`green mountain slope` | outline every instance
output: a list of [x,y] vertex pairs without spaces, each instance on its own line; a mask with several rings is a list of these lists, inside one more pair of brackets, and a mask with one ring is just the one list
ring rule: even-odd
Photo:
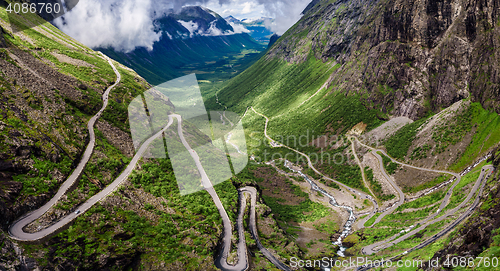
[[117,52],[112,49],[97,49],[105,54],[135,70],[151,84],[160,84],[169,80],[191,73],[197,73],[200,80],[212,80],[217,81],[230,79],[237,71],[242,71],[241,65],[254,59],[265,48],[259,44],[247,34],[236,34],[232,35],[211,37],[205,36],[197,36],[187,39],[175,39],[171,40],[165,37],[158,42],[154,44],[152,52],[142,47],[129,53],[125,53]]
[[[52,270],[59,268],[70,270],[135,270],[166,268],[173,270],[197,269],[214,270],[213,260],[222,226],[218,211],[205,191],[181,198],[169,159],[143,160],[124,186],[78,218],[66,229],[37,243],[16,243],[9,238],[8,230],[13,221],[50,200],[78,163],[88,141],[87,121],[102,107],[102,95],[105,89],[115,82],[116,76],[107,60],[98,53],[86,47],[35,15],[8,15],[4,7],[0,7],[0,215],[0,270],[30,270],[36,268]],[[68,193],[38,220],[28,226],[26,231],[36,231],[74,211],[77,206],[99,192],[116,178],[131,160],[135,152],[129,129],[127,108],[131,100],[150,88],[149,84],[133,71],[117,62],[113,62],[122,78],[119,84],[110,93],[108,106],[95,126],[96,146],[81,178]],[[236,205],[238,193],[230,181],[215,187],[232,220],[238,211],[230,207]],[[263,224],[272,228],[274,219]]]
[[[494,118],[495,113],[486,110],[499,112],[499,98],[494,87],[497,77],[488,74],[494,74],[498,66],[491,61],[478,61],[485,58],[479,54],[499,28],[492,23],[488,29],[480,22],[484,16],[478,13],[473,25],[464,9],[452,16],[447,11],[451,4],[434,6],[430,3],[415,6],[404,1],[400,3],[404,8],[401,13],[393,7],[397,1],[351,1],[344,2],[319,1],[307,9],[306,15],[277,41],[265,56],[250,68],[232,80],[218,93],[219,101],[234,111],[242,113],[251,106],[271,118],[269,135],[291,135],[300,136],[302,131],[311,130],[316,135],[344,133],[359,122],[367,123],[369,131],[391,117],[403,116],[418,120],[435,114],[457,102],[467,98],[482,105],[473,109],[474,116],[483,115]],[[486,129],[484,138],[490,138],[493,142],[478,152],[465,158],[456,169],[462,168],[484,153],[498,142],[495,129]],[[446,14],[445,18],[435,16],[436,12]],[[487,7],[482,6],[483,12],[491,12]],[[423,10],[424,17],[414,15]],[[426,22],[427,26],[418,25],[417,22]],[[442,25],[441,29],[436,29],[434,25]],[[416,148],[408,146],[410,153]],[[209,102],[215,104],[214,99]],[[475,33],[472,37],[470,31]]]
[[264,45],[259,43],[246,33],[237,34],[228,22],[212,11],[198,6],[183,7],[179,12],[166,15],[156,20],[155,25],[161,36],[160,40],[153,45],[153,49],[149,51],[145,48],[139,48],[129,53],[118,52],[111,48],[99,48],[98,50],[136,71],[149,82],[156,85],[181,76],[192,73],[197,73],[199,80],[215,82],[228,80],[245,69],[248,64],[254,62],[261,51],[265,49]]
[[[288,156],[290,149],[276,147],[281,143],[314,157],[341,155],[345,159],[337,163],[313,162],[314,166],[322,173],[352,187],[367,191],[353,155],[354,150],[367,166],[373,158],[368,149],[359,145],[349,148],[345,136],[355,126],[362,130],[360,140],[370,145],[387,150],[389,155],[404,163],[423,168],[460,172],[493,152],[500,143],[500,98],[497,85],[498,34],[500,17],[495,8],[484,1],[465,2],[459,1],[325,1],[312,2],[302,19],[284,34],[258,62],[226,84],[209,103],[214,108],[226,107],[245,116],[250,146],[249,151],[257,160],[268,161],[284,157],[303,167],[306,173],[325,184],[325,180],[309,169],[307,163],[293,155]],[[361,250],[364,246],[398,234],[430,215],[440,211],[436,202],[445,196],[448,186],[419,199],[415,194],[445,181],[449,176],[429,173],[392,163],[388,157],[384,157],[384,163],[389,175],[404,192],[408,201],[416,200],[410,209],[406,203],[396,212],[384,217],[379,224],[356,232],[346,239],[348,256],[364,256]],[[490,243],[492,247],[481,255],[497,256],[498,241],[494,234],[481,236],[481,249],[474,243],[472,227],[468,227],[452,240],[456,243],[435,255],[441,256],[458,251],[464,255],[467,246],[475,249],[474,255],[479,255]],[[379,253],[375,258],[399,255],[436,234],[455,219],[447,218],[444,222],[436,223],[412,237]],[[467,194],[485,162],[467,174],[450,200],[453,207]],[[418,259],[426,261],[445,246],[448,239],[439,239],[429,247],[413,252],[403,259]],[[483,208],[496,205],[498,174],[494,174],[486,186],[482,200]],[[484,225],[496,225],[496,206],[494,211],[478,213],[471,224],[476,225],[483,219],[489,221]],[[268,134],[274,142],[262,136],[266,122]],[[373,167],[366,171],[373,182]],[[253,109],[269,118],[269,123],[260,115],[254,113]],[[376,216],[364,225],[370,225],[376,220]],[[328,144],[321,143],[325,135]],[[379,208],[385,200],[379,199]],[[467,204],[459,213],[471,206]]]

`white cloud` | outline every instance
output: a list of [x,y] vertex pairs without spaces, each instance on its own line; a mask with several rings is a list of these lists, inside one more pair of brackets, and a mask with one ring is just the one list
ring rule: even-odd
[[234,33],[238,34],[241,33],[248,33],[252,32],[243,26],[243,25],[231,22],[227,22],[233,27],[234,31]]
[[151,7],[151,0],[123,0],[121,1],[109,0],[100,1],[96,0],[82,0],[73,10],[65,16],[54,20],[54,23],[64,32],[90,47],[112,47],[117,50],[127,52],[139,47],[144,47],[151,49],[154,42],[159,40],[160,34],[154,32],[153,19],[150,15]]
[[219,13],[222,17],[226,17],[230,15],[240,19],[258,19],[264,16],[274,18],[274,23],[266,25],[270,30],[281,35],[301,18],[301,13],[312,0],[235,0],[227,1],[221,5],[218,1],[214,0],[206,2],[207,7]]
[[255,8],[256,7],[252,4],[254,3],[246,2],[245,2],[243,6],[244,6],[242,11],[240,12],[243,14],[248,14],[252,12]]
[[306,1],[302,0],[287,0],[275,1],[257,0],[264,5],[266,14],[270,17],[275,19],[272,23],[268,21],[265,26],[277,34],[282,35],[302,17],[301,13],[306,7],[310,2],[309,0]]
[[[154,43],[159,40],[160,34],[155,32],[153,24],[154,19],[166,13],[172,8],[178,9],[185,5],[201,5],[213,10],[223,17],[231,15],[239,19],[250,18],[259,18],[263,16],[275,18],[275,23],[267,25],[272,31],[282,34],[300,18],[300,13],[311,0],[172,0],[166,1],[144,0],[80,0],[77,6],[64,16],[54,20],[55,25],[66,33],[90,47],[112,47],[118,51],[129,52],[138,47],[145,47],[151,50]],[[235,33],[241,33],[246,31],[234,25]],[[219,31],[211,28],[210,33],[214,35]]]
[[221,5],[218,1],[214,0],[210,0],[205,4],[208,8],[213,10],[218,13],[223,17],[226,17],[231,15],[235,17],[240,19],[249,18],[261,18],[260,12],[264,10],[264,6],[258,3],[258,0],[232,0],[225,3]]

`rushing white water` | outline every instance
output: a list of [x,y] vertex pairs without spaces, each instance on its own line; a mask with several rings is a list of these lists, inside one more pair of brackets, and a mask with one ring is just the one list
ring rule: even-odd
[[245,153],[240,150],[238,146],[233,143],[230,142],[231,136],[232,138],[232,133],[228,133],[227,140],[226,138],[226,143],[230,144],[231,145],[236,149],[239,154],[243,154],[246,155],[246,153]]
[[348,206],[339,205],[335,198],[317,185],[315,182],[310,179],[303,173],[299,170],[292,169],[292,163],[287,160],[286,159],[284,164],[287,168],[296,173],[300,175],[311,185],[311,189],[315,191],[319,192],[330,199],[329,203],[333,206],[336,207],[342,208],[348,211],[349,217],[339,238],[332,244],[340,247],[337,253],[340,257],[345,257],[344,253],[346,249],[342,244],[342,240],[349,235],[352,229],[352,225],[356,219],[354,212],[352,208]]

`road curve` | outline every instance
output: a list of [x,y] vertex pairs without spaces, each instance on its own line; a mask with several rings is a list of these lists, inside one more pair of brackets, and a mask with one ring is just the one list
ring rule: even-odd
[[[370,228],[382,220],[386,215],[390,214],[405,202],[405,197],[404,193],[396,183],[391,179],[387,173],[383,164],[383,160],[380,155],[373,151],[372,152],[379,162],[379,166],[382,174],[393,188],[398,192],[398,201],[394,204],[388,208],[382,211],[377,211],[382,214],[368,227]],[[364,225],[373,215],[365,217],[357,222],[357,226],[359,229],[364,228]],[[350,137],[349,139],[352,144],[352,150],[354,154],[355,152],[354,143]],[[361,164],[356,154],[355,156],[357,159],[358,164],[361,169]],[[365,185],[367,185],[366,182],[365,180]]]
[[[446,234],[458,225],[469,216],[472,214],[479,204],[482,193],[486,184],[486,180],[490,177],[494,170],[494,166],[488,165],[483,167],[477,183],[482,183],[481,187],[479,190],[479,192],[470,208],[452,223],[435,235],[416,246],[408,250],[401,254],[386,260],[378,265],[371,265],[359,267],[358,266],[357,270],[368,270],[372,268],[376,268],[384,264],[389,261],[394,262],[401,259],[405,255],[410,252],[420,249],[434,242]],[[470,198],[474,193],[470,193],[466,200],[461,205],[465,204]],[[441,218],[431,223],[434,223],[442,220],[445,218]],[[454,209],[460,209],[462,206],[458,206]],[[483,175],[488,172],[487,176]]]
[[424,171],[437,173],[448,174],[452,175],[455,177],[459,178],[460,174],[454,172],[442,170],[437,170],[419,167],[403,163],[393,158],[387,154],[385,150],[380,149],[376,149],[363,143],[357,138],[355,136],[356,141],[361,145],[371,150],[376,153],[376,152],[380,152],[384,155],[391,159],[391,161],[397,164],[415,169]]
[[[252,237],[256,242],[257,247],[266,258],[278,268],[281,270],[287,271],[291,270],[290,268],[280,261],[273,256],[262,244],[259,239],[256,224],[255,212],[256,198],[257,192],[255,188],[247,186],[239,189],[240,195],[240,212],[245,209],[244,199],[245,198],[241,195],[245,193],[250,194],[251,198],[250,221],[249,220],[250,233]],[[237,222],[240,224],[238,230],[242,229],[242,220]]]
[[266,120],[264,134],[266,138],[270,141],[273,147],[283,147],[293,151],[303,156],[307,159],[309,167],[316,173],[321,176],[325,179],[333,182],[342,187],[347,191],[351,192],[352,194],[360,196],[363,199],[367,199],[372,202],[374,207],[365,219],[367,220],[375,215],[378,210],[378,204],[376,200],[372,196],[365,193],[357,189],[352,188],[334,179],[330,178],[326,176],[315,168],[309,156],[304,153],[282,144],[275,142],[267,133],[267,129],[269,121],[268,117],[258,112],[252,107],[250,108],[257,114],[265,118]]
[[[378,153],[379,152],[391,159],[391,161],[399,165],[408,167],[419,170],[436,173],[447,174],[454,176],[456,180],[448,190],[440,205],[439,210],[443,210],[452,194],[453,190],[460,181],[461,179],[461,175],[457,173],[443,170],[437,170],[418,167],[403,163],[396,160],[390,156],[383,150],[374,148],[363,143],[356,137],[354,137],[359,144],[371,150],[372,152],[379,160],[383,169],[384,175],[396,189],[397,186],[398,193],[400,196],[405,194],[401,190],[388,176],[383,165],[383,160]],[[394,206],[389,209],[390,212],[385,212],[380,216],[375,221],[372,226],[376,224],[382,220],[385,216],[392,212],[403,203],[400,197],[400,201]],[[422,222],[424,223],[433,217],[432,216],[427,219]],[[438,214],[436,213],[434,216]]]
[[333,182],[354,194],[361,196],[361,198],[365,198],[371,200],[374,205],[374,210],[378,210],[378,204],[371,195],[369,195],[357,189],[353,188],[350,187],[338,181],[333,179],[326,176],[315,168],[309,156],[304,153],[282,144],[278,143],[275,142],[272,138],[268,136],[267,131],[268,124],[269,120],[268,117],[262,114],[257,112],[253,107],[250,108],[257,114],[265,118],[266,120],[265,129],[264,133],[266,138],[268,138],[272,143],[273,144],[274,142],[274,147],[283,147],[291,150],[305,157],[308,162],[308,166],[316,173],[324,178]]
[[242,220],[243,220],[244,208],[240,209],[238,220],[238,233],[239,240],[237,246],[238,263],[234,265],[227,264],[227,260],[231,247],[232,226],[228,215],[201,163],[200,159],[196,151],[192,149],[184,137],[182,127],[182,120],[181,115],[173,114],[168,116],[171,121],[173,117],[177,119],[178,134],[182,143],[192,157],[201,176],[201,183],[212,198],[222,218],[224,231],[223,230],[222,241],[219,254],[216,259],[215,262],[216,267],[224,271],[236,271],[247,270],[249,266],[248,261],[244,232],[242,229],[243,225]]
[[202,165],[199,157],[195,150],[192,149],[184,137],[182,129],[182,120],[181,116],[173,114],[169,118],[175,117],[178,122],[178,133],[181,141],[192,157],[201,176],[201,181],[203,185],[212,198],[223,220],[224,231],[222,237],[222,241],[219,253],[215,261],[216,267],[224,271],[245,270],[249,268],[247,249],[245,239],[243,223],[245,208],[243,193],[248,193],[251,197],[250,224],[250,232],[253,238],[256,242],[257,246],[264,256],[279,269],[287,271],[291,269],[274,257],[261,243],[258,237],[255,214],[256,195],[257,193],[255,187],[245,187],[239,189],[240,197],[240,208],[236,224],[238,235],[237,253],[238,257],[238,263],[234,265],[227,264],[227,260],[231,247],[232,225],[227,213],[220,200]]
[[383,212],[375,221],[372,225],[372,226],[376,224],[382,220],[385,216],[393,212],[400,206],[405,202],[405,195],[403,191],[401,189],[390,177],[387,173],[384,166],[382,157],[377,153],[375,151],[371,151],[378,160],[379,160],[379,164],[381,171],[383,175],[391,185],[398,193],[399,199],[397,203],[390,208]]
[[[438,218],[434,219],[447,205],[447,200],[442,202],[437,212],[433,213],[431,216],[420,222],[420,226],[408,232],[402,236],[396,235],[388,239],[366,246],[362,250],[362,252],[369,255],[398,243],[405,240],[413,235],[426,228],[427,226],[443,220],[452,215],[462,208],[474,195],[478,190],[482,191],[482,187],[484,187],[485,181],[491,174],[494,168],[490,165],[485,165],[482,169],[481,173],[473,187],[466,198],[456,207],[454,209],[450,210]],[[450,190],[447,194],[447,197],[451,195]],[[489,174],[485,177],[486,172]],[[480,199],[476,198],[476,202]],[[456,183],[451,189],[453,189]],[[476,196],[480,198],[480,195]]]
[[[425,228],[427,225],[441,221],[453,214],[465,205],[477,191],[482,182],[480,192],[482,191],[486,182],[482,181],[488,178],[483,178],[485,170],[494,169],[490,166],[484,166],[481,174],[472,190],[464,201],[456,207],[434,221],[430,221],[438,215],[440,211],[444,209],[448,203],[454,188],[457,186],[461,179],[461,175],[454,172],[422,168],[402,163],[392,158],[383,150],[378,150],[362,143],[356,138],[357,141],[362,145],[372,150],[375,155],[380,162],[382,171],[384,175],[390,183],[397,191],[399,195],[399,202],[383,213],[373,224],[378,223],[386,215],[392,212],[398,207],[404,203],[404,194],[400,188],[390,179],[385,170],[381,156],[375,152],[379,151],[391,159],[395,163],[415,169],[420,170],[437,173],[441,173],[453,175],[456,179],[452,186],[450,187],[437,212],[422,222],[424,225],[406,234],[390,244],[391,245],[397,244]],[[308,155],[284,145],[275,142],[267,133],[267,129],[269,121],[268,117],[258,112],[252,107],[251,108],[254,112],[266,119],[264,134],[267,139],[271,142],[271,146],[276,147],[285,147],[304,156],[308,161],[308,165],[317,173],[325,178],[333,181],[352,192],[359,192],[332,179],[328,178],[314,168]],[[473,205],[467,212],[463,214],[454,222],[437,235],[416,247],[413,249],[418,249],[436,240],[446,232],[450,230],[457,225],[471,213],[477,206],[480,197],[479,193]],[[395,239],[397,235],[389,240],[382,241],[363,248],[362,251],[366,254],[370,254],[374,253],[374,248],[387,243]],[[369,217],[372,217],[376,213],[378,206],[375,201],[371,199],[375,204],[375,208]]]
[[[9,229],[9,233],[14,240],[23,241],[33,241],[38,240],[52,233],[59,228],[75,218],[71,214],[61,220],[67,221],[63,224],[57,223],[39,232],[30,234],[23,231],[23,228],[40,217],[45,213],[54,205],[81,176],[86,165],[90,159],[95,146],[95,140],[94,125],[106,108],[108,104],[108,99],[110,91],[120,83],[121,75],[108,57],[101,53],[100,53],[108,62],[113,69],[117,77],[115,83],[106,90],[103,95],[103,105],[99,112],[90,119],[87,125],[89,132],[89,143],[77,167],[61,186],[55,196],[51,200],[41,207],[23,216],[12,224]],[[71,216],[72,217],[68,222],[68,220]]]
[[351,149],[353,153],[355,160],[360,169],[362,177],[362,180],[365,186],[374,197],[375,195],[371,189],[369,184],[367,183],[365,174],[364,169],[358,156],[356,152],[354,142],[351,138],[352,137],[348,137],[348,139],[351,143]]

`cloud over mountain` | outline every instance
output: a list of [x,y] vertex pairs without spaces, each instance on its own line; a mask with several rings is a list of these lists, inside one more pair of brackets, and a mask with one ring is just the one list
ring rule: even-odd
[[[131,51],[138,47],[144,47],[148,49],[152,49],[153,44],[160,39],[161,33],[156,31],[154,23],[156,19],[181,8],[187,5],[218,6],[224,8],[241,4],[254,7],[259,6],[265,10],[261,13],[266,13],[270,16],[276,18],[274,22],[267,25],[272,31],[282,34],[301,17],[300,13],[310,0],[184,0],[164,1],[142,0],[83,0],[72,10],[64,16],[54,20],[54,24],[66,33],[90,47],[111,47],[118,51],[127,52]],[[240,33],[245,31],[239,28],[234,31]]]

